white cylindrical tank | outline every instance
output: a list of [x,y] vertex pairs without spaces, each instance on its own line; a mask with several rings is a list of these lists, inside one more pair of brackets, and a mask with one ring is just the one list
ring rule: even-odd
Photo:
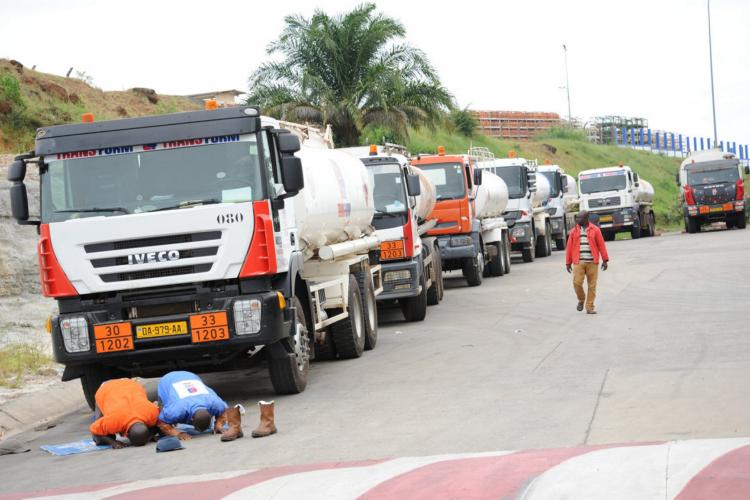
[[509,197],[507,186],[503,179],[488,170],[483,169],[482,176],[482,183],[476,188],[475,209],[478,219],[503,216],[502,215],[508,203]]
[[427,220],[428,216],[434,208],[436,203],[436,191],[433,184],[422,170],[417,168],[411,170],[419,176],[420,186],[420,194],[416,198],[416,202],[415,211],[419,221]]
[[652,184],[645,180],[639,177],[639,186],[635,190],[635,198],[636,202],[649,203],[653,202],[654,194],[654,190]]
[[536,208],[541,206],[549,198],[551,189],[550,183],[544,175],[538,172],[535,173],[536,181],[536,190],[532,196],[532,206]]
[[344,152],[316,147],[307,147],[303,145],[297,155],[302,161],[305,186],[298,196],[294,197],[294,212],[301,246],[307,255],[324,246],[343,242],[359,238],[372,231],[371,224],[374,213],[373,190],[364,164],[358,159]]
[[575,198],[579,197],[577,185],[576,178],[568,174],[564,174],[567,179],[567,184],[565,192],[563,195],[565,197],[571,197]]

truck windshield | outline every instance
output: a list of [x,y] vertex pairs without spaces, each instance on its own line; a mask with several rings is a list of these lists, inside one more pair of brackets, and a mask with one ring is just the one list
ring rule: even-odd
[[436,189],[436,200],[461,199],[466,195],[464,172],[463,166],[458,163],[442,163],[438,164],[432,164],[418,165],[434,185]]
[[526,186],[527,180],[524,174],[524,169],[520,166],[509,166],[505,167],[496,167],[492,169],[494,173],[503,179],[507,186],[510,199],[521,198],[526,195]]
[[43,222],[57,222],[74,218],[109,216],[174,209],[204,204],[245,202],[263,199],[264,193],[256,137],[248,135],[215,138],[218,143],[212,145],[212,139],[199,139],[130,147],[108,148],[80,153],[67,153],[45,158],[47,168],[41,173],[42,198],[41,209]]
[[559,173],[552,171],[543,171],[539,173],[541,173],[548,181],[550,185],[550,197],[555,198],[559,196],[560,192],[560,188]]
[[373,193],[375,208],[376,212],[380,214],[403,213],[406,211],[407,203],[402,170],[399,164],[390,164],[388,165],[374,165],[367,168],[373,188]]
[[724,183],[733,183],[739,180],[739,170],[736,164],[716,165],[697,166],[687,169],[687,183],[692,186],[709,184]]
[[622,190],[627,187],[627,177],[625,171],[615,171],[611,172],[602,172],[579,175],[579,188],[581,193],[585,194],[608,191]]

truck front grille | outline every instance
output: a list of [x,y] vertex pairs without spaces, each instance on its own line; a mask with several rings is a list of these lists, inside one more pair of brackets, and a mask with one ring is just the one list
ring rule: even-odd
[[613,197],[610,197],[597,199],[593,199],[589,200],[589,208],[595,208],[611,206],[615,206],[620,204],[620,199],[617,195]]
[[212,264],[200,264],[192,266],[185,266],[139,271],[104,274],[100,275],[101,280],[107,282],[130,281],[166,277],[207,272],[211,269]]
[[85,245],[84,250],[88,253],[92,253],[116,250],[155,246],[159,246],[184,243],[218,240],[221,238],[221,231],[209,231],[207,232],[181,234],[175,235],[161,236],[129,240],[125,240]]
[[[211,256],[216,255],[218,251],[218,245],[213,247],[209,247],[181,250],[179,252],[179,259],[185,259],[194,257]],[[94,268],[117,266],[126,265],[130,264],[129,260],[127,256],[122,256],[120,257],[116,257],[96,259],[92,259],[91,263]]]

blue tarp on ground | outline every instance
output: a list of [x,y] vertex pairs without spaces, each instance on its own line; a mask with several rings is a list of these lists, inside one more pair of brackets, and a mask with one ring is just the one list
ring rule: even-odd
[[41,449],[57,456],[65,456],[95,451],[99,451],[112,448],[108,445],[97,445],[90,439],[75,442],[53,445],[44,445],[40,446]]

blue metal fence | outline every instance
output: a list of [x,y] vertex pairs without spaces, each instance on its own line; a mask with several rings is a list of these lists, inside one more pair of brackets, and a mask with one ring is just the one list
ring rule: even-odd
[[[642,150],[677,158],[684,158],[692,151],[708,150],[712,148],[711,138],[705,137],[690,136],[671,132],[657,131],[646,129],[621,128],[613,130],[613,141],[619,146]],[[715,146],[723,151],[736,154],[743,164],[750,165],[750,149],[748,144],[739,144],[735,141],[719,141]]]

